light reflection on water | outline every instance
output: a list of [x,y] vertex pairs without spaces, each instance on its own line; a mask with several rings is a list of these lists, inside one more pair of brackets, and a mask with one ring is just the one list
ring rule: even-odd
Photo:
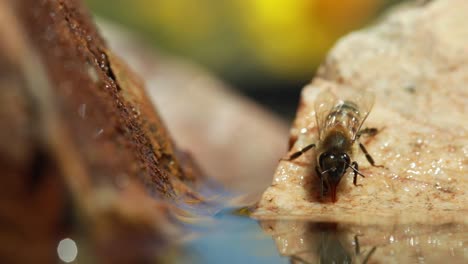
[[209,227],[198,230],[198,236],[184,245],[185,252],[189,252],[186,263],[333,263],[337,264],[354,263],[468,263],[468,226],[463,223],[449,223],[437,225],[425,224],[411,224],[365,225],[345,223],[317,222],[301,219],[283,219],[255,220],[246,215],[238,215],[243,210],[223,210],[215,216]]
[[184,258],[189,260],[187,263],[262,263],[289,263],[288,258],[280,256],[273,241],[270,236],[262,231],[257,221],[246,216],[235,215],[232,210],[224,210],[213,217],[215,218],[210,227],[206,228],[200,232],[196,238],[188,242],[184,247],[189,254]]
[[64,238],[66,239],[61,240],[58,245],[57,248],[57,253],[60,260],[67,263],[73,262],[76,258],[78,254],[78,250],[77,245],[75,241],[69,238]]
[[421,263],[468,263],[468,227],[464,224],[454,224],[456,223],[437,225],[418,224],[400,225],[363,225],[340,223],[313,222],[305,220],[265,220],[260,222],[261,228],[273,238],[281,255],[290,257],[292,263]]
[[[225,209],[195,224],[186,224],[187,231],[193,234],[182,243],[177,243],[167,247],[161,247],[165,244],[131,240],[123,244],[112,240],[112,249],[103,255],[109,257],[108,253],[112,252],[113,260],[156,260],[156,262],[136,262],[140,263],[289,263],[333,263],[337,264],[356,263],[468,263],[468,226],[462,223],[456,223],[436,225],[421,224],[365,225],[344,223],[318,222],[301,219],[280,219],[258,220],[250,218],[245,210]],[[76,260],[81,263],[87,257],[80,246],[69,238],[60,241],[57,250],[59,258],[65,262]],[[147,248],[136,252],[133,245],[137,248]],[[133,263],[124,261],[117,263]]]

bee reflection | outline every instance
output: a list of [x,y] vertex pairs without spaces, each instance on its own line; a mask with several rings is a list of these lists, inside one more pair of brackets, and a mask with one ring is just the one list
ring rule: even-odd
[[307,225],[306,230],[302,237],[307,238],[307,248],[303,248],[302,251],[296,252],[290,256],[290,263],[303,264],[321,263],[322,264],[343,264],[358,263],[363,264],[368,263],[372,256],[376,250],[375,246],[368,250],[361,250],[358,235],[354,235],[351,243],[349,236],[350,234],[348,230],[340,228],[337,223],[317,223],[311,222],[309,223],[304,223]]

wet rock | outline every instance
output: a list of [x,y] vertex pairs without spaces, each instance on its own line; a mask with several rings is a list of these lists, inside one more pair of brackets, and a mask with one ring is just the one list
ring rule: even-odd
[[468,28],[463,26],[467,23],[468,2],[462,0],[454,1],[440,0],[421,5],[412,4],[395,10],[376,25],[364,30],[353,33],[340,40],[330,53],[310,85],[304,88],[296,119],[291,130],[292,145],[290,154],[317,140],[317,128],[315,118],[314,103],[319,90],[330,89],[338,95],[344,91],[359,93],[364,90],[373,90],[376,96],[375,105],[363,127],[377,128],[381,131],[375,136],[363,137],[361,141],[378,164],[383,164],[385,168],[371,167],[361,151],[357,151],[354,156],[366,178],[359,177],[358,182],[363,186],[354,187],[351,173],[344,176],[338,187],[337,203],[331,203],[328,197],[320,198],[320,183],[315,171],[317,153],[313,149],[292,162],[282,161],[277,168],[272,184],[264,194],[254,215],[258,218],[275,218],[281,216],[299,216],[322,221],[342,221],[365,224],[384,223],[425,223],[438,224],[458,222],[466,223],[468,207],[466,191],[468,187],[468,123],[466,117],[468,109],[468,91],[466,87],[468,76]]
[[468,123],[466,116],[468,109],[468,28],[462,25],[468,24],[468,1],[439,0],[422,5],[408,5],[395,10],[377,24],[368,29],[352,33],[340,40],[330,53],[313,80],[303,91],[295,122],[291,130],[291,148],[285,157],[318,140],[318,135],[314,105],[320,90],[329,89],[338,95],[347,92],[358,94],[365,90],[372,90],[376,97],[375,104],[363,127],[377,128],[381,131],[374,136],[363,137],[361,141],[378,164],[383,164],[384,168],[370,166],[363,153],[356,146],[354,156],[366,178],[358,177],[359,186],[354,186],[352,172],[345,175],[338,186],[336,203],[331,202],[328,194],[321,198],[320,181],[315,172],[317,152],[313,149],[295,160],[280,162],[271,185],[264,193],[253,214],[261,223],[262,228],[271,235],[281,254],[290,257],[292,263],[355,263],[414,263],[418,262],[437,263],[442,262],[465,263],[467,247],[465,241],[467,230],[468,197],[466,191],[468,187]]
[[421,224],[365,225],[330,222],[316,222],[303,219],[290,220],[282,220],[267,220],[261,221],[261,226],[265,232],[271,235],[281,255],[290,257],[292,263],[415,263],[419,262],[430,263],[439,263],[445,261],[452,263],[466,263],[466,246],[464,242],[468,229],[466,224],[447,224],[443,225]]

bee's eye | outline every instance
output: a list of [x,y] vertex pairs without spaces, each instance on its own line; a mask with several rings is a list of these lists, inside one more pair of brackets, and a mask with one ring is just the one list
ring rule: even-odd
[[319,163],[320,167],[324,168],[323,167],[323,163],[324,159],[328,154],[329,153],[322,153],[319,158]]
[[344,154],[343,152],[342,157],[348,165],[349,164],[351,163],[349,155],[345,153]]
[[319,165],[323,168],[325,160],[325,159],[329,160],[330,159],[334,159],[334,155],[330,153],[326,152],[325,152],[321,154],[319,158]]

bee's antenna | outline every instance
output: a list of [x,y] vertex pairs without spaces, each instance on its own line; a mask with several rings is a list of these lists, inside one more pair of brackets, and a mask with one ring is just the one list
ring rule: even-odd
[[324,174],[330,172],[328,171],[333,171],[337,168],[332,167],[332,168],[325,170],[319,173],[323,175]]
[[356,169],[352,166],[349,164],[347,163],[345,164],[355,172],[361,176],[365,178],[365,174],[364,176],[360,171]]

